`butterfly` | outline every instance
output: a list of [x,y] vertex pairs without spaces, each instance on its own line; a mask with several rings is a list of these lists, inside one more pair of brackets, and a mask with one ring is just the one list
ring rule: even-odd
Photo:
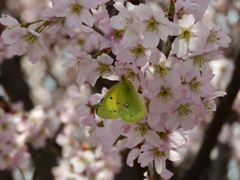
[[123,80],[114,86],[110,88],[98,104],[96,110],[96,114],[100,117],[108,119],[120,119],[120,118],[127,123],[134,123],[140,120],[145,117],[146,113],[146,109],[144,104],[142,100],[131,81],[127,80]]

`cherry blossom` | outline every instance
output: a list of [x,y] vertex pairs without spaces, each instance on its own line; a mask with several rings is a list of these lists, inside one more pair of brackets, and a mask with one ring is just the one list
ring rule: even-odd
[[31,64],[35,64],[38,60],[40,60],[44,54],[48,53],[48,49],[41,38],[39,33],[31,29],[21,28],[15,28],[9,33],[2,34],[3,41],[10,45],[9,48],[12,53],[16,55],[22,55],[27,52],[29,61],[33,63]]
[[94,22],[94,19],[92,15],[87,8],[84,0],[71,0],[69,1],[63,0],[59,1],[56,1],[54,8],[54,10],[56,10],[55,16],[58,17],[66,17],[67,24],[70,28],[72,26],[75,28],[79,28],[83,22],[89,26],[92,27]]
[[[42,16],[44,20],[46,20],[50,22],[48,26],[46,28],[46,32],[52,34],[56,33],[58,30],[62,28],[65,29],[65,30],[71,38],[75,37],[75,31],[73,26],[69,26],[68,27],[67,22],[65,17],[57,17],[58,11],[57,11],[54,9],[48,8],[42,12],[41,15]],[[54,3],[53,6],[54,8]]]
[[142,152],[139,157],[138,160],[139,163],[141,163],[141,166],[144,167],[146,166],[154,160],[157,173],[160,174],[166,170],[166,159],[168,159],[172,161],[176,161],[180,159],[180,155],[175,151],[171,150],[170,151],[160,147],[147,144],[145,144],[141,147],[140,151]]
[[179,36],[175,39],[173,43],[172,48],[173,53],[177,54],[177,57],[181,57],[180,58],[187,55],[188,48],[191,52],[193,50],[197,51],[200,47],[201,48],[203,49],[204,45],[203,43],[203,39],[209,36],[210,33],[209,30],[206,25],[205,25],[201,22],[197,22],[195,25],[195,19],[193,15],[191,14],[187,15],[183,15],[182,19],[179,20],[178,23],[181,30],[180,34],[178,34]]
[[136,11],[131,11],[129,12],[122,3],[118,2],[117,1],[114,5],[114,6],[119,12],[120,13],[116,16],[111,17],[110,21],[110,25],[115,29],[117,29],[125,31],[125,32],[121,41],[121,46],[122,44],[125,48],[130,45],[134,40],[138,38],[138,34],[140,26],[140,21],[135,12]]
[[175,7],[176,8],[175,11],[174,22],[176,22],[180,19],[181,19],[184,14],[188,15],[189,14],[193,14],[193,15],[196,20],[196,21],[200,21],[206,10],[207,10],[208,4],[206,0],[190,0],[186,1],[182,0],[178,0],[177,2],[176,0]]
[[163,82],[166,82],[172,85],[177,86],[180,84],[180,78],[178,74],[171,70],[170,66],[167,61],[165,55],[158,50],[157,49],[153,49],[150,58],[150,62],[151,62],[153,66],[150,66],[145,70],[146,74],[146,81],[148,89],[154,92],[158,90]]
[[113,59],[109,56],[105,54],[104,54],[100,56],[98,56],[96,61],[92,61],[91,67],[90,68],[90,72],[87,72],[92,75],[90,76],[88,76],[88,81],[93,87],[95,84],[97,79],[101,76],[103,78],[107,78],[112,80],[116,80],[118,79],[112,65],[111,64],[113,63]]
[[231,43],[231,39],[225,32],[221,31],[223,23],[226,21],[227,17],[223,20],[224,21],[216,25],[210,30],[210,34],[207,39],[206,42],[207,43],[206,47],[208,48],[217,47],[215,46],[225,47],[225,48],[229,46],[229,43]]
[[140,19],[141,23],[141,31],[143,32],[144,36],[144,43],[153,48],[157,46],[161,38],[164,42],[165,40],[166,42],[168,34],[173,36],[179,34],[179,30],[177,25],[171,22],[165,17],[163,12],[162,11],[158,11],[152,12],[152,11],[147,5],[141,4],[135,9],[137,14],[137,15]]
[[132,43],[127,49],[123,49],[123,50],[119,52],[116,58],[119,62],[123,62],[131,63],[136,66],[142,67],[142,66],[146,65],[148,58],[149,60],[150,51],[148,47],[146,47],[142,40],[143,39],[137,38],[136,40],[132,42]]
[[[132,167],[136,158],[142,167],[148,166],[153,168],[163,179],[169,179],[174,175],[166,167],[166,160],[175,161],[181,160],[177,149],[192,146],[194,135],[190,134],[198,129],[209,120],[210,116],[216,109],[215,99],[227,94],[222,91],[216,91],[217,87],[212,86],[215,65],[209,66],[209,62],[223,58],[223,48],[227,48],[231,41],[228,35],[221,30],[226,18],[220,23],[211,28],[205,25],[201,20],[203,16],[207,16],[206,11],[208,7],[206,0],[185,0],[171,1],[169,8],[165,11],[159,8],[162,0],[148,1],[135,5],[123,0],[115,0],[111,3],[107,0],[52,0],[52,2],[36,6],[38,16],[42,18],[32,22],[26,22],[21,24],[15,19],[7,15],[2,15],[0,23],[7,27],[2,33],[0,61],[10,49],[12,55],[21,56],[27,52],[29,61],[34,64],[44,57],[43,61],[34,66],[25,65],[25,58],[21,59],[21,66],[27,66],[24,71],[32,75],[28,83],[35,81],[41,85],[31,87],[31,93],[44,91],[45,95],[37,98],[43,98],[42,103],[51,98],[45,105],[35,105],[39,102],[34,99],[35,107],[28,111],[24,111],[24,107],[12,106],[8,109],[0,103],[0,136],[2,140],[0,144],[0,169],[5,170],[13,168],[23,160],[32,161],[28,147],[38,150],[42,148],[48,148],[59,156],[58,166],[53,168],[52,172],[55,179],[99,179],[110,180],[114,179],[114,173],[119,173],[122,165],[120,153],[124,148],[130,149],[127,159],[127,164]],[[144,118],[135,123],[127,123],[119,119],[105,119],[98,116],[96,108],[108,89],[102,88],[101,94],[96,93],[99,89],[100,78],[106,81],[131,81],[144,104],[147,112]],[[236,136],[233,143],[234,149],[238,148]],[[148,171],[145,175],[146,179],[152,178]],[[236,101],[234,111],[238,112]],[[110,11],[111,6],[115,7],[114,11]]]
[[78,73],[78,75],[77,82],[80,86],[84,84],[88,77],[88,73],[90,69],[92,60],[91,55],[88,54],[84,51],[82,52],[77,49],[74,47],[70,45],[68,46],[68,50],[67,52],[72,55],[74,56],[71,58],[61,66],[66,67],[74,67]]
[[170,128],[176,127],[180,124],[181,126],[185,131],[190,130],[194,128],[194,125],[198,124],[199,120],[202,120],[204,116],[204,109],[203,105],[201,105],[199,106],[188,100],[183,100],[179,102],[177,107],[170,115],[167,119],[166,123],[165,125],[167,129]]
[[159,91],[158,91],[154,93],[154,97],[152,98],[150,103],[149,106],[150,112],[157,114],[162,113],[169,112],[173,111],[172,110],[175,106],[177,102],[178,101],[182,99],[185,96],[184,89],[181,85],[175,88],[167,85],[162,85]]

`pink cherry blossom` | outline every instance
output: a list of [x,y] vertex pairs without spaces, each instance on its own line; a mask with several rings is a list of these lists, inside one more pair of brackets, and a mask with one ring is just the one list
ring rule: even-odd
[[138,148],[135,148],[131,150],[128,155],[127,160],[127,165],[131,167],[133,167],[133,162],[140,154],[140,152]]
[[[9,107],[5,107],[4,101],[0,103],[0,170],[11,170],[15,177],[17,165],[24,174],[28,173],[23,161],[33,162],[27,148],[27,144],[40,152],[39,148],[49,148],[61,158],[57,167],[53,168],[52,172],[55,179],[77,179],[86,180],[94,178],[100,180],[114,180],[114,173],[119,173],[122,166],[120,152],[127,147],[131,149],[127,159],[127,164],[132,167],[136,158],[142,167],[154,165],[158,174],[164,179],[170,179],[174,174],[166,169],[166,160],[175,161],[180,160],[180,155],[176,151],[180,148],[190,147],[190,151],[196,151],[202,131],[202,127],[210,120],[210,116],[216,109],[215,98],[226,95],[223,91],[217,92],[212,84],[214,75],[212,69],[219,68],[211,62],[222,57],[224,48],[228,47],[231,40],[221,29],[226,19],[210,29],[200,21],[203,16],[208,16],[206,0],[183,0],[171,1],[168,9],[164,11],[158,7],[162,6],[161,0],[148,1],[144,4],[133,5],[134,1],[116,0],[110,2],[106,0],[53,0],[49,3],[43,2],[36,6],[34,1],[27,5],[21,2],[23,13],[20,18],[27,23],[20,24],[16,19],[3,14],[0,23],[6,27],[1,36],[0,45],[0,61],[7,56],[8,49],[15,55],[22,55],[27,52],[30,60],[33,64],[40,60],[47,52],[49,47],[51,57],[44,57],[45,61],[37,64],[37,69],[29,63],[25,63],[25,58],[21,60],[21,65],[26,73],[32,75],[27,78],[33,94],[33,103],[40,99],[46,105],[36,106],[28,112],[24,108],[10,103]],[[100,118],[96,113],[96,108],[108,89],[103,88],[101,94],[94,93],[97,89],[93,87],[99,78],[122,81],[130,80],[138,91],[147,111],[144,118],[135,123],[126,123],[119,119]],[[239,127],[233,124],[224,128],[223,135],[227,131],[233,130],[234,140],[230,140],[229,132],[225,139],[221,137],[221,142],[231,141],[234,149],[233,157],[239,158]],[[233,109],[236,114],[240,112],[238,106],[240,101],[236,99]],[[56,142],[61,151],[52,147],[52,142]],[[42,91],[44,91],[44,96],[34,95]],[[35,9],[38,16],[29,13]],[[146,179],[152,178],[149,174],[145,173]],[[0,87],[1,94],[8,94]],[[222,76],[221,84],[228,76]],[[115,7],[115,12],[110,10],[111,6]],[[220,89],[217,81],[216,89]],[[69,84],[75,81],[75,77],[77,83]],[[210,61],[213,66],[208,66]],[[52,5],[52,8],[44,8]],[[48,73],[45,78],[44,72]],[[37,17],[41,14],[41,19]]]
[[180,124],[181,126],[185,131],[190,130],[194,128],[194,126],[198,124],[199,120],[202,120],[204,117],[204,109],[203,105],[199,105],[199,106],[190,101],[186,100],[181,100],[183,101],[180,101],[177,108],[170,114],[165,125],[167,129],[171,129],[175,127],[175,128]]
[[187,60],[178,68],[182,75],[187,73],[189,70],[194,69],[198,72],[202,71],[201,72],[203,76],[203,74],[207,74],[209,73],[209,69],[208,62],[212,60],[216,60],[221,58],[222,56],[222,51],[214,48],[214,49],[203,50],[199,49],[199,51],[195,52],[189,52],[188,56],[184,59]]
[[116,71],[119,77],[119,81],[121,79],[123,75],[127,77],[126,78],[132,82],[136,88],[137,90],[143,82],[141,81],[144,81],[144,75],[142,71],[138,69],[139,68],[134,65],[132,65],[128,63],[121,63],[117,61],[118,62],[115,62],[116,67],[114,68]]
[[206,42],[206,47],[208,48],[212,48],[218,46],[226,48],[230,45],[228,44],[231,43],[231,39],[225,32],[221,31],[223,23],[226,21],[227,17],[225,17],[223,21],[220,23],[214,26],[210,31],[210,35],[207,37]]
[[124,123],[122,121],[118,120],[105,120],[103,124],[104,124],[104,127],[97,127],[96,132],[96,134],[98,138],[102,145],[101,151],[105,154],[105,155],[110,153],[112,148],[114,148],[114,146],[117,141],[117,139],[120,135],[122,131],[122,127]]
[[89,26],[92,27],[94,22],[94,19],[92,15],[87,8],[84,0],[67,0],[69,1],[63,0],[59,0],[61,1],[56,1],[54,8],[56,11],[55,16],[58,17],[66,17],[67,24],[69,27],[74,26],[74,28],[79,28],[83,22]]
[[73,167],[73,171],[77,173],[83,173],[88,166],[94,159],[95,158],[93,152],[89,150],[83,151],[79,150],[76,155],[77,156],[73,156],[70,160],[70,162]]
[[220,91],[216,91],[218,92],[213,92],[215,93],[211,94],[205,98],[204,98],[202,102],[204,105],[204,107],[206,115],[208,114],[212,114],[216,109],[216,104],[214,100],[212,100],[218,97],[222,97],[226,95],[226,92]]
[[190,0],[186,1],[182,0],[179,0],[175,2],[175,11],[174,22],[176,22],[180,19],[181,19],[184,14],[188,15],[189,14],[193,14],[193,15],[196,20],[196,21],[200,21],[206,10],[207,10],[208,4],[206,0]]
[[84,51],[80,51],[74,47],[70,45],[68,46],[68,50],[67,52],[72,55],[74,56],[71,58],[61,66],[66,67],[74,67],[78,73],[77,82],[80,86],[84,84],[88,77],[88,73],[90,70],[91,64],[93,60],[91,56]]
[[132,43],[128,48],[124,49],[118,53],[117,57],[116,58],[119,62],[123,62],[131,63],[136,66],[142,67],[142,66],[146,65],[147,61],[149,60],[150,52],[149,48],[145,46],[142,39],[141,38],[137,38],[136,40],[132,42]]
[[75,31],[73,26],[69,26],[68,27],[67,22],[65,17],[57,17],[58,12],[54,9],[48,8],[42,12],[41,15],[44,20],[51,21],[45,29],[46,32],[50,34],[54,34],[55,33],[61,28],[63,28],[68,34],[71,38],[75,37]]
[[165,171],[166,167],[166,159],[168,159],[172,161],[176,161],[180,159],[180,155],[175,151],[171,150],[166,150],[163,148],[155,146],[149,144],[145,144],[141,147],[140,151],[142,152],[139,157],[138,160],[142,167],[144,167],[146,166],[154,160],[157,173],[160,174]]
[[29,61],[33,63],[31,64],[35,64],[38,60],[40,60],[44,54],[48,53],[48,49],[41,38],[39,33],[31,29],[21,28],[15,28],[9,33],[1,35],[5,43],[6,42],[10,44],[9,48],[13,53],[13,54],[21,56],[22,55],[27,52]]
[[145,43],[150,47],[154,48],[155,47],[159,44],[159,40],[161,39],[165,42],[167,40],[167,36],[170,35],[174,36],[179,34],[179,30],[178,25],[171,22],[165,16],[164,12],[159,10],[152,12],[152,11],[148,6],[144,4],[141,4],[135,8],[136,13],[138,17],[139,17],[142,24],[141,27],[142,25],[141,31],[143,32],[144,36],[144,43]]
[[98,56],[96,61],[92,61],[91,67],[89,72],[88,73],[88,79],[87,79],[89,83],[93,86],[95,85],[97,79],[101,76],[103,78],[107,78],[111,80],[116,80],[119,78],[116,76],[116,72],[114,70],[112,65],[111,64],[113,63],[113,59],[109,56],[105,54]]
[[0,138],[4,140],[5,142],[10,141],[10,143],[13,139],[15,133],[16,127],[16,126],[12,121],[11,117],[13,117],[9,114],[4,114],[0,119]]
[[175,88],[171,86],[162,85],[159,91],[155,92],[153,98],[152,97],[149,107],[151,113],[157,114],[169,112],[175,107],[176,103],[184,97],[184,89],[182,85],[179,85],[179,86]]
[[76,134],[78,131],[79,126],[75,123],[71,123],[73,124],[67,124],[64,128],[63,132],[57,136],[56,141],[56,143],[62,147],[62,155],[64,158],[68,158],[75,154],[80,148],[79,138],[76,135]]
[[2,18],[0,18],[0,23],[8,27],[7,28],[7,29],[3,31],[2,35],[1,36],[3,40],[4,43],[7,44],[12,44],[16,42],[17,40],[12,34],[11,36],[11,31],[16,28],[16,29],[21,28],[21,27],[18,21],[10,16],[2,14]]
[[147,122],[143,122],[139,123],[131,125],[131,127],[127,135],[127,139],[125,139],[125,146],[131,148],[135,147],[137,145],[143,141],[144,140],[150,144],[155,144],[156,146],[160,146],[161,142],[160,138],[159,137],[156,132],[152,130],[149,126]]
[[148,66],[145,71],[146,73],[146,81],[147,87],[150,91],[154,92],[158,90],[161,86],[163,82],[169,83],[170,85],[174,86],[178,86],[180,83],[180,78],[178,74],[173,71],[170,67],[170,65],[166,59],[165,55],[163,53],[156,49],[153,49],[150,57],[150,61],[152,64],[152,66]]
[[202,77],[198,76],[194,70],[191,70],[186,73],[186,77],[184,77],[184,85],[186,92],[186,97],[192,99],[195,104],[201,105],[202,104],[201,99],[201,97],[205,97],[210,94],[214,93],[215,89],[210,83],[211,79],[215,76],[210,72],[209,74]]
[[161,139],[162,140],[164,141],[163,145],[166,149],[179,148],[183,147],[186,144],[186,140],[184,136],[186,134],[181,133],[179,130],[175,130],[171,131],[172,130],[168,130],[165,132],[158,132],[159,135]]
[[115,29],[111,26],[110,25],[110,19],[108,18],[104,18],[99,24],[100,29],[104,31],[102,32],[106,32],[105,33],[104,37],[101,38],[101,45],[103,48],[107,48],[111,47],[113,54],[117,55],[119,51],[121,51],[123,49],[123,45],[121,45],[121,41],[123,37],[125,32],[123,30]]
[[111,17],[110,21],[110,25],[115,29],[117,29],[125,31],[125,32],[122,39],[121,44],[122,45],[126,48],[136,39],[138,38],[138,32],[140,27],[140,23],[139,19],[136,14],[133,10],[129,12],[123,4],[124,3],[116,2],[114,5],[114,6],[119,12],[119,14],[115,16]]
[[[100,29],[102,28],[98,26],[100,25],[98,24],[100,24],[102,20],[107,19],[109,19],[109,15],[105,5],[100,6],[97,10],[95,9],[93,9],[91,10],[95,20],[95,25]],[[103,36],[99,34],[99,33],[95,31],[91,28],[87,28],[88,27],[84,26],[81,27],[84,32],[91,33],[90,37],[89,38],[89,42],[90,40],[91,44],[96,44],[96,41],[100,44],[102,37]],[[103,31],[104,33],[104,30]]]
[[183,15],[182,19],[179,20],[178,23],[181,31],[179,35],[174,41],[172,45],[172,52],[176,54],[180,58],[187,55],[188,49],[191,51],[196,51],[200,48],[204,49],[203,48],[204,46],[203,39],[209,36],[209,29],[201,22],[197,22],[195,25],[195,19],[193,15],[191,14],[188,15]]
[[63,159],[59,161],[59,166],[53,168],[52,170],[53,176],[54,174],[55,179],[59,180],[64,179],[75,179],[88,180],[83,176],[73,172],[72,170],[72,166],[71,165],[67,160]]

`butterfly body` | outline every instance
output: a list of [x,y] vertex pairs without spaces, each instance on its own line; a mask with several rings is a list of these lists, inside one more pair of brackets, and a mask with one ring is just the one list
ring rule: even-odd
[[104,96],[99,103],[96,111],[97,115],[103,118],[110,119],[120,119],[120,118],[127,123],[132,123],[136,122],[141,119],[146,115],[146,110],[143,102],[131,81],[125,80],[121,82],[120,82],[111,88],[109,90]]

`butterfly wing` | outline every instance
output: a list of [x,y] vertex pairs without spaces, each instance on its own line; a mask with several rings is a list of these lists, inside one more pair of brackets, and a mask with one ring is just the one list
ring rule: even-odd
[[101,117],[103,118],[110,119],[117,119],[121,118],[118,112],[116,103],[117,95],[117,94],[122,82],[119,83],[115,85],[116,86],[111,87],[98,104],[98,106],[96,110],[96,114]]
[[119,89],[117,95],[117,102],[116,100],[117,109],[121,118],[127,123],[132,123],[136,122],[140,120],[146,115],[146,111],[145,106],[141,98],[136,90],[134,86],[129,80],[121,82],[123,83],[121,87]]

